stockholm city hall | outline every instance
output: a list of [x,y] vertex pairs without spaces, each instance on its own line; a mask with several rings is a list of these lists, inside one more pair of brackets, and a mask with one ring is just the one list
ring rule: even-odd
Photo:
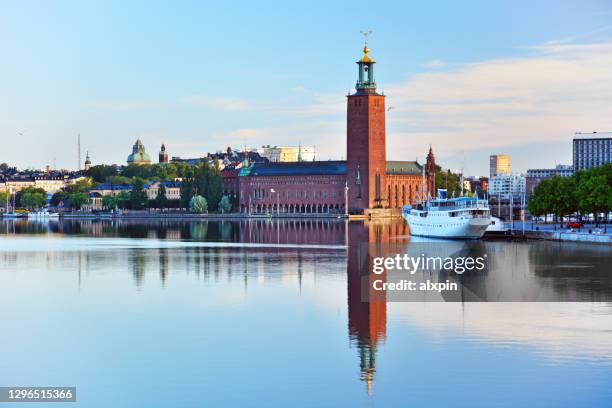
[[369,55],[370,50],[366,41],[363,50],[363,56],[357,63],[359,68],[355,94],[347,95],[347,181],[349,188],[349,212],[360,213],[367,209],[388,208],[399,208],[403,205],[418,202],[419,189],[422,195],[434,195],[435,187],[435,161],[431,147],[426,160],[425,175],[426,181],[421,180],[423,176],[422,167],[415,161],[386,161],[385,95],[377,93],[374,72],[375,61]]
[[255,214],[268,213],[291,214],[316,214],[345,213],[356,214],[364,214],[373,217],[394,215],[399,216],[401,207],[407,204],[415,204],[425,197],[435,195],[435,159],[430,146],[425,165],[421,165],[416,161],[386,161],[385,95],[377,92],[374,71],[375,62],[366,41],[363,50],[363,56],[357,61],[358,75],[355,93],[347,95],[347,106],[346,161],[328,161],[253,163],[236,172],[236,177],[224,179],[226,192],[238,197],[238,208],[241,213]]

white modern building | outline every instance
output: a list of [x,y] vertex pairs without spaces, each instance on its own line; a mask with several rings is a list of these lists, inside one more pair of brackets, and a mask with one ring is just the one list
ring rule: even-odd
[[489,185],[488,189],[490,197],[501,197],[501,199],[508,199],[511,195],[515,197],[520,197],[525,190],[526,184],[525,176],[520,174],[510,173],[512,174],[499,174],[489,179]]

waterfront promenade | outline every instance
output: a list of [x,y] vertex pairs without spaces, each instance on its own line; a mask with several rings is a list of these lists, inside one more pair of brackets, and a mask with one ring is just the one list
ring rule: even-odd
[[512,238],[539,239],[561,241],[599,243],[612,245],[612,227],[609,225],[601,224],[597,226],[594,224],[587,224],[579,229],[574,229],[562,227],[558,224],[546,223],[548,224],[538,223],[534,223],[526,220],[523,231],[523,221],[514,221],[512,230],[507,222],[508,231],[504,235],[500,234],[490,234],[488,238],[503,237]]

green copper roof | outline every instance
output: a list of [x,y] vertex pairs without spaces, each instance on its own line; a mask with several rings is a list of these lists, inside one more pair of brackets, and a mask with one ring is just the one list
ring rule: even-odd
[[422,166],[418,162],[414,161],[387,161],[386,166],[386,170],[387,174],[394,174],[398,175],[405,174],[422,175]]
[[128,156],[127,160],[128,164],[134,163],[138,164],[139,163],[150,163],[151,161],[150,156],[146,153],[145,148],[142,142],[138,139],[133,146],[132,153]]

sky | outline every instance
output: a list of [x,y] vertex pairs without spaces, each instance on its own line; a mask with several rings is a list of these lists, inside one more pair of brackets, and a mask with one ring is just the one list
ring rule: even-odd
[[77,168],[77,135],[81,134],[82,160],[88,150],[93,163],[124,163],[138,137],[154,160],[163,141],[171,156],[196,157],[231,146],[236,149],[266,145],[315,145],[321,159],[344,159],[346,150],[346,94],[354,89],[363,40],[360,30],[373,30],[369,40],[379,90],[387,95],[387,159],[422,161],[431,143],[440,166],[472,175],[487,175],[489,154],[511,154],[514,172],[571,162],[571,140],[575,132],[612,131],[612,0],[532,1],[450,1],[252,2],[60,1],[0,2],[0,50],[3,56],[0,66],[0,162],[25,167]]

